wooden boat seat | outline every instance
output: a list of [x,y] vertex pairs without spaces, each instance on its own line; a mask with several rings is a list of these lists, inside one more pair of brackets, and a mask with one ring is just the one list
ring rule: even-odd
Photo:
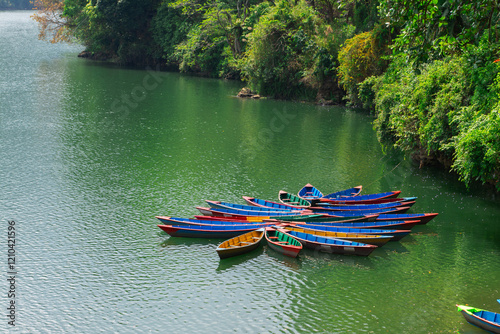
[[250,244],[253,242],[240,242],[240,244]]
[[261,238],[256,237],[252,237],[252,239],[257,239],[257,240]]

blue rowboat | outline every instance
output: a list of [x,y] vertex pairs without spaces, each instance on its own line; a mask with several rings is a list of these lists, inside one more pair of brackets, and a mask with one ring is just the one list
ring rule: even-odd
[[313,200],[313,204],[319,202],[329,203],[344,204],[375,204],[396,201],[401,201],[397,198],[402,191],[390,191],[392,192],[387,192],[372,194],[354,196],[349,198],[332,199],[322,198]]
[[364,222],[354,222],[344,223],[330,222],[332,223],[324,222],[315,222],[311,224],[308,223],[307,225],[316,226],[327,226],[344,227],[357,228],[380,229],[396,229],[411,230],[419,221],[413,221],[409,220],[407,221],[386,221]]
[[207,204],[212,208],[231,209],[239,210],[254,211],[259,211],[282,212],[299,212],[304,210],[297,207],[297,209],[289,208],[275,208],[265,207],[265,208],[254,206],[231,203],[227,202],[215,201],[206,200]]
[[323,194],[316,188],[310,184],[308,183],[301,189],[299,191],[297,195],[301,198],[309,201],[311,200],[318,199],[323,197]]
[[178,226],[185,225],[250,225],[254,224],[265,225],[271,225],[276,224],[276,221],[264,222],[257,222],[238,220],[226,220],[204,219],[182,218],[177,217],[161,216],[156,216],[156,218],[160,220],[163,224],[168,225],[174,225]]
[[354,204],[348,205],[329,203],[317,203],[317,206],[310,208],[313,209],[338,210],[366,210],[373,209],[390,208],[404,206],[408,206],[410,207],[415,204],[415,201],[410,198],[401,198],[401,201],[376,204]]
[[268,220],[267,217],[262,217],[246,216],[239,218],[231,218],[211,216],[195,215],[194,218],[201,220],[220,220],[232,222],[240,222],[244,223],[253,222],[267,222],[269,221],[280,222],[284,221],[289,222],[330,222],[328,223],[335,222],[343,223],[345,222],[368,221],[375,221],[375,219],[371,219],[373,216],[365,216],[343,217],[336,217],[320,215],[301,215],[297,216],[275,217],[271,217],[270,216]]
[[300,224],[291,224],[291,226],[297,226],[306,229],[331,232],[357,233],[391,236],[394,237],[389,241],[398,241],[412,232],[410,230],[382,229],[358,228],[341,227],[322,225]]
[[251,205],[258,207],[265,208],[279,209],[300,210],[304,210],[304,208],[299,207],[270,201],[254,198],[255,197],[242,196],[245,201]]
[[403,213],[409,210],[411,208],[408,206],[400,206],[396,207],[388,208],[368,209],[348,210],[341,210],[325,208],[317,208],[311,207],[310,209],[313,213],[317,213],[329,215],[331,214],[336,215],[340,215],[344,213],[365,214],[363,215],[370,214],[376,214]]
[[330,199],[339,199],[344,198],[348,199],[349,197],[358,196],[362,190],[362,185],[348,189],[336,192],[326,195],[323,196],[323,198]]
[[417,220],[419,221],[419,225],[427,224],[427,223],[438,215],[438,213],[416,213],[412,214],[380,214],[377,219],[378,220],[383,220],[387,221],[394,220]]
[[494,333],[500,333],[500,314],[494,312],[488,311],[481,309],[457,304],[458,311],[460,311],[466,320],[469,323],[489,332]]
[[329,253],[344,254],[367,256],[373,252],[378,246],[361,243],[348,241],[340,239],[323,237],[311,234],[292,231],[289,231],[285,229],[280,229],[280,231],[287,233],[296,239],[305,247],[315,250]]
[[240,224],[238,225],[156,225],[161,229],[173,237],[183,237],[206,238],[222,238],[227,239],[270,225],[260,224],[250,224],[246,225]]
[[[293,217],[293,219],[298,219],[295,217],[305,216],[313,214],[313,212],[309,210],[304,210],[299,213],[295,212],[260,211],[256,211],[246,210],[214,208],[196,207],[203,215],[210,216],[216,216],[239,219],[246,219],[246,217],[266,217],[262,219],[285,219],[288,217]],[[375,220],[378,214],[372,214],[349,211],[335,211],[337,212],[319,213],[314,213],[326,217],[342,218],[351,217],[358,217],[363,216],[367,219]]]
[[258,217],[267,217],[264,219],[270,219],[271,216],[280,216],[278,217],[287,216],[295,216],[303,214],[310,214],[313,212],[304,210],[299,213],[290,211],[291,212],[266,211],[243,210],[235,209],[210,208],[200,207],[196,207],[203,215],[210,216],[217,216],[224,217],[241,219],[243,217],[253,216]]
[[374,245],[380,247],[384,245],[392,239],[392,236],[382,235],[369,234],[349,232],[342,232],[322,231],[295,226],[287,225],[286,230],[304,233],[316,235],[325,237],[329,238],[333,238],[362,243]]

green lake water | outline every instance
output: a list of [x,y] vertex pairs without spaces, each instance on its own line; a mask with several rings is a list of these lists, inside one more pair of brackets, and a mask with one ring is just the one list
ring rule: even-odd
[[[75,57],[83,48],[78,45],[54,45],[37,40],[37,27],[27,11],[0,12],[0,205],[2,282],[0,286],[1,331],[28,333],[398,333],[482,333],[466,322],[454,306],[457,302],[500,312],[500,210],[500,202],[492,192],[477,187],[468,191],[452,174],[433,168],[420,169],[402,155],[382,149],[373,130],[370,115],[343,108],[269,100],[247,100],[235,98],[243,83],[199,78],[145,69],[127,69]],[[419,197],[411,212],[439,212],[439,216],[427,225],[414,227],[412,235],[376,250],[368,257],[343,256],[305,251],[296,259],[282,257],[265,246],[250,254],[220,261],[214,249],[222,240],[171,238],[157,227],[156,215],[192,217],[206,199],[243,203],[242,194],[275,201],[280,189],[295,193],[308,182],[327,193],[363,184],[365,194],[400,189],[403,196]],[[7,236],[8,220],[16,223],[15,327],[8,325],[7,308],[12,298],[8,297]]]

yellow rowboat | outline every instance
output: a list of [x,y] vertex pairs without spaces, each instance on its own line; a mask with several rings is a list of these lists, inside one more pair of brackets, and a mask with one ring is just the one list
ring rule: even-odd
[[222,243],[218,246],[216,250],[220,258],[222,259],[247,253],[257,248],[262,240],[264,236],[264,227],[256,230],[243,234],[227,240]]

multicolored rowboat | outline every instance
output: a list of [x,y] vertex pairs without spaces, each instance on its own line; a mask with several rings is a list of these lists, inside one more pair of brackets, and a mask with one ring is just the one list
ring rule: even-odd
[[218,218],[216,217],[212,217],[202,216],[209,219],[188,218],[184,218],[163,216],[156,216],[156,218],[160,220],[163,224],[168,225],[175,225],[179,226],[186,225],[248,225],[257,223],[260,225],[272,225],[277,223],[273,221],[265,222],[253,222],[245,220],[225,219],[226,220],[212,219],[209,218]]
[[173,237],[183,237],[206,238],[221,238],[225,239],[234,237],[257,229],[265,227],[269,225],[257,224],[239,224],[237,225],[156,225],[161,229]]
[[298,253],[302,250],[303,246],[300,242],[291,236],[280,231],[274,228],[268,227],[265,232],[265,237],[267,241],[269,247],[278,252],[284,255],[292,257],[297,257]]
[[323,197],[323,194],[316,188],[310,184],[308,183],[301,189],[299,191],[297,195],[301,198],[305,200],[312,201],[310,200],[318,199]]
[[[321,225],[316,225],[296,224],[295,226],[307,229],[311,229],[320,231],[341,232],[354,233],[369,234],[367,235],[373,234],[387,236],[392,236],[392,239],[389,241],[398,241],[406,236],[411,233],[411,230],[380,229],[356,228],[341,227]],[[283,225],[286,227],[287,225]]]
[[336,192],[326,195],[323,196],[323,198],[330,199],[339,199],[343,198],[348,199],[349,197],[358,196],[362,190],[362,185],[355,187],[341,191]]
[[310,202],[304,199],[294,195],[286,192],[282,190],[279,191],[279,195],[278,197],[280,202],[286,205],[290,205],[293,206],[300,208],[307,208],[311,206]]
[[377,247],[377,246],[343,240],[342,239],[328,238],[311,234],[292,231],[281,230],[297,239],[304,247],[323,252],[341,254],[347,254],[363,256],[367,256],[373,252]]
[[371,234],[372,235],[358,233],[322,231],[298,227],[291,226],[287,226],[286,229],[292,231],[306,233],[324,237],[341,239],[356,242],[374,245],[380,247],[384,245],[393,238],[390,236],[386,236]]
[[489,332],[494,333],[500,333],[500,314],[498,313],[488,311],[481,309],[457,304],[458,311],[460,311],[466,320],[469,323]]
[[320,202],[342,204],[373,204],[390,202],[394,201],[398,201],[402,200],[397,198],[402,191],[392,191],[390,192],[378,193],[374,194],[360,195],[348,198],[333,199],[321,198],[317,200],[313,200],[313,202]]
[[212,208],[230,209],[237,210],[254,211],[279,212],[296,212],[296,214],[300,214],[305,210],[300,208],[291,208],[293,207],[286,208],[281,208],[261,207],[248,205],[244,205],[226,202],[206,200],[207,204]]
[[415,220],[419,221],[418,224],[421,225],[426,224],[438,215],[438,213],[415,213],[413,214],[380,214],[377,218],[376,220],[390,221],[393,220]]
[[226,258],[244,254],[256,249],[259,245],[263,238],[265,229],[261,228],[256,230],[240,235],[225,241],[218,246],[216,250],[221,260]]
[[242,196],[242,197],[245,201],[251,205],[258,207],[265,208],[279,209],[300,210],[304,210],[304,208],[299,207],[280,203],[269,201],[247,196]]

